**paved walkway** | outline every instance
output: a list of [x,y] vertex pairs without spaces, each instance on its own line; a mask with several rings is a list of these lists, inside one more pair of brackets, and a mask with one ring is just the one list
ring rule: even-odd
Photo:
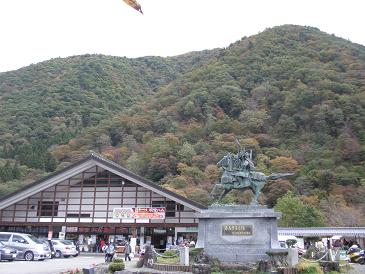
[[351,274],[364,274],[365,272],[365,265],[355,264],[350,264],[351,270],[350,268],[348,272],[344,272],[346,273]]

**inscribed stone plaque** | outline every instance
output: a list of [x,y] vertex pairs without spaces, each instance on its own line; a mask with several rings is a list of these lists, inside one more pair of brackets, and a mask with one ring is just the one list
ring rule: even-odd
[[225,236],[252,236],[252,225],[247,225],[229,224],[226,224],[222,225],[222,235]]

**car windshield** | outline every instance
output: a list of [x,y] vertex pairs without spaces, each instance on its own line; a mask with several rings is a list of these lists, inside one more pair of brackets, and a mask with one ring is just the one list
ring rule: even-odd
[[5,247],[5,246],[2,242],[1,240],[0,242],[0,247]]
[[35,236],[28,234],[27,236],[34,242],[38,244],[42,244],[42,241],[35,237]]

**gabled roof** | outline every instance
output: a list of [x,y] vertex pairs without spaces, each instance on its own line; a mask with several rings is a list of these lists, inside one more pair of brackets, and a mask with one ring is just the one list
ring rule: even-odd
[[152,191],[199,212],[207,207],[184,197],[166,189],[142,177],[111,161],[92,151],[89,156],[63,169],[53,173],[48,176],[34,182],[0,199],[0,210],[12,205],[34,194],[44,190],[61,182],[64,180],[69,178],[96,165],[101,167],[115,174]]

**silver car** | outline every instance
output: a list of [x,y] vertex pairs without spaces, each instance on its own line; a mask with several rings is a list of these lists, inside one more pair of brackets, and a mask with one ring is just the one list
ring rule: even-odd
[[76,257],[78,254],[76,247],[72,241],[68,240],[52,239],[52,243],[55,250],[55,257],[58,258],[63,257],[67,258],[71,256],[72,256]]
[[10,232],[0,232],[0,241],[2,241],[5,246],[15,249],[18,251],[17,259],[25,259],[26,261],[39,260],[43,260],[51,257],[51,253],[48,245],[43,243],[35,237],[33,235],[20,233]]

